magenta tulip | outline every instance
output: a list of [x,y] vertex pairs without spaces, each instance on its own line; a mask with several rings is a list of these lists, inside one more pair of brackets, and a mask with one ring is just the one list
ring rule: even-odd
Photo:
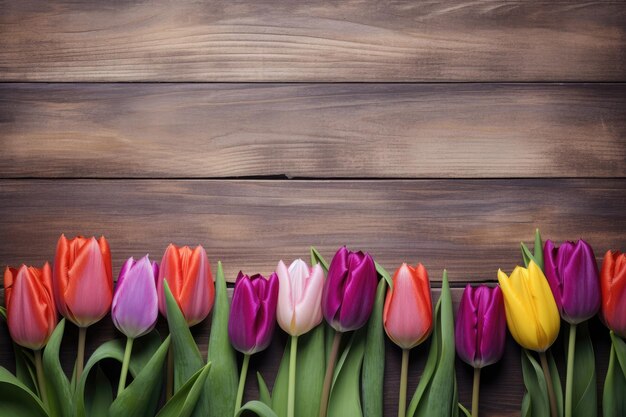
[[146,334],[154,328],[158,315],[158,300],[156,286],[156,280],[158,276],[158,266],[155,262],[151,263],[147,255],[136,262],[132,257],[127,260],[121,270],[117,282],[112,304],[112,319],[116,327],[129,338],[136,338]]
[[279,284],[277,274],[272,274],[268,280],[259,274],[249,277],[240,271],[237,278],[234,291],[228,325],[228,332],[231,343],[236,350],[248,355],[264,350],[269,346],[275,327]]
[[495,363],[501,359],[504,353],[506,330],[506,319],[502,292],[499,286],[491,287],[484,285],[473,287],[468,284],[463,292],[457,316],[455,334],[457,353],[462,360],[475,368],[480,368]]
[[355,330],[363,326],[368,320],[373,308],[378,281],[375,264],[371,256],[367,253],[349,251],[345,246],[340,248],[333,258],[329,267],[328,276],[324,286],[322,297],[322,308],[325,319],[337,332],[345,332]]
[[599,273],[593,250],[583,239],[575,243],[571,242],[564,242],[560,247],[556,248],[551,240],[547,240],[544,247],[544,270],[562,318],[570,324],[578,324],[591,318],[599,311],[601,303]]

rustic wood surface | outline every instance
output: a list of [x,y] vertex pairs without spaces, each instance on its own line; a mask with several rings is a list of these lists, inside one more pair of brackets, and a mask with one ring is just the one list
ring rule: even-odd
[[246,176],[415,178],[420,177],[617,177],[626,175],[626,87],[622,84],[169,84],[0,84],[0,127],[2,134],[0,173],[10,177],[232,177]]
[[622,81],[626,72],[626,56],[624,42],[626,23],[626,4],[622,1],[511,1],[497,0],[475,1],[327,1],[292,2],[278,0],[213,2],[150,0],[128,2],[19,0],[1,0],[0,5],[0,81],[400,81]]

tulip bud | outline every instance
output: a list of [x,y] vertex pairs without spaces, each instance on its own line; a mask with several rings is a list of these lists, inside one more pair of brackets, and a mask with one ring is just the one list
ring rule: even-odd
[[504,298],[506,318],[509,330],[514,338],[522,347],[539,352],[545,352],[552,344],[558,335],[560,326],[560,319],[557,306],[549,285],[543,273],[535,262],[531,260],[527,268],[517,266],[509,277],[502,271],[498,270],[498,278]]
[[570,324],[577,324],[587,320],[595,315],[600,307],[600,290],[599,275],[594,253],[591,247],[583,239],[575,243],[571,242],[564,242],[560,247],[556,248],[551,240],[547,240],[544,247],[544,264],[545,274],[555,299],[558,308],[562,318]]
[[228,332],[231,343],[235,349],[244,354],[253,354],[269,347],[274,330],[276,321],[276,314],[279,286],[279,281],[276,273],[272,274],[268,280],[259,274],[249,277],[240,271],[237,278],[233,296],[228,325]]
[[7,310],[7,322],[10,334],[15,343],[21,346],[35,350],[40,350],[45,346],[57,323],[57,317],[52,288],[51,269],[47,261],[41,269],[23,265],[18,269],[7,267],[4,274],[5,299]]
[[626,338],[626,254],[617,251],[613,252],[609,250],[605,255],[603,263],[600,277],[602,297],[602,317],[605,324],[619,336]]
[[180,247],[170,244],[165,251],[160,265],[157,286],[159,301],[159,310],[163,316],[167,317],[166,301],[162,282],[167,279],[170,290],[189,326],[193,326],[206,318],[212,309],[215,296],[215,288],[209,262],[205,251],[201,245],[192,250],[189,246]]
[[113,285],[110,250],[106,238],[86,238],[79,236],[69,241],[63,234],[58,241],[53,272],[53,283],[56,305],[60,313],[79,327],[87,327],[103,318],[109,311],[112,301]]
[[155,261],[151,264],[147,255],[136,262],[132,257],[127,260],[120,271],[112,303],[112,319],[116,327],[129,338],[133,339],[149,333],[155,326],[158,315],[158,300],[156,288],[156,280],[158,276],[158,266]]
[[393,342],[403,349],[410,349],[422,343],[431,333],[433,325],[433,316],[431,295],[428,274],[425,268],[421,263],[414,268],[404,263],[395,271],[393,278],[393,287],[388,290],[385,301],[383,313],[383,322],[386,333]]
[[277,319],[281,328],[291,336],[297,336],[307,333],[322,321],[322,311],[321,302],[324,283],[324,272],[318,263],[310,269],[304,260],[298,259],[292,262],[288,270],[283,260],[279,262],[276,273],[280,282],[277,311]]
[[363,326],[367,321],[372,311],[378,282],[375,264],[372,258],[368,253],[348,251],[345,246],[338,250],[331,262],[323,290],[322,301],[322,311],[327,322],[338,332],[345,332],[355,330]]
[[457,353],[462,360],[475,368],[481,368],[495,363],[501,359],[504,352],[506,332],[506,322],[502,292],[499,286],[489,287],[485,285],[474,287],[468,284],[463,292],[457,316],[455,335]]

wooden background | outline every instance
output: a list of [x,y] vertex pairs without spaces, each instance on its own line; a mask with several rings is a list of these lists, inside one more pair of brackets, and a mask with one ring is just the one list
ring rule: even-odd
[[[509,271],[520,261],[519,241],[531,242],[535,226],[553,240],[585,238],[595,247],[599,262],[607,249],[626,249],[626,3],[622,1],[307,1],[86,1],[0,0],[0,265],[37,264],[52,259],[59,234],[105,234],[112,247],[115,275],[124,259],[149,253],[158,260],[168,243],[204,245],[212,262],[223,260],[229,281],[238,271],[270,273],[279,259],[305,257],[313,244],[328,258],[341,245],[368,250],[391,271],[403,261],[425,263],[437,294],[443,267],[448,268],[456,301],[467,282],[495,281],[497,268]],[[523,391],[518,347],[509,339],[505,360],[484,372],[481,410],[484,416],[518,416]],[[400,359],[399,351],[388,344],[385,397],[387,415],[395,415]],[[597,321],[593,322],[600,396],[608,358],[607,330]],[[278,336],[270,349],[251,363],[272,382],[285,339]],[[415,389],[427,352],[427,345],[412,352],[409,391]],[[90,330],[89,349],[117,334],[107,319]],[[471,370],[459,361],[457,373],[461,401],[469,405]],[[0,324],[0,365],[13,369],[13,358],[5,324]],[[73,361],[75,334],[70,330],[63,359],[67,366]],[[208,336],[208,322],[194,330],[204,352]],[[257,393],[250,377],[248,399]],[[560,358],[563,344],[558,340],[554,350]]]

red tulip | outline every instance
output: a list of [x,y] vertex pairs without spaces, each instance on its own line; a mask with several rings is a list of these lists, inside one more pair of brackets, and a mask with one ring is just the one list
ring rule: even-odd
[[110,250],[107,241],[102,235],[97,241],[94,237],[88,238],[79,236],[69,241],[63,234],[58,241],[53,274],[53,280],[54,294],[57,308],[62,315],[80,327],[87,327],[103,318],[110,311],[113,293],[113,285]]
[[617,251],[613,252],[609,250],[605,255],[600,276],[602,299],[602,316],[604,321],[609,328],[622,337],[626,338],[626,254]]
[[13,340],[21,346],[35,350],[40,350],[45,346],[57,323],[57,317],[52,288],[51,269],[47,262],[43,268],[39,269],[23,265],[18,269],[7,267],[4,274],[4,283],[9,331]]

